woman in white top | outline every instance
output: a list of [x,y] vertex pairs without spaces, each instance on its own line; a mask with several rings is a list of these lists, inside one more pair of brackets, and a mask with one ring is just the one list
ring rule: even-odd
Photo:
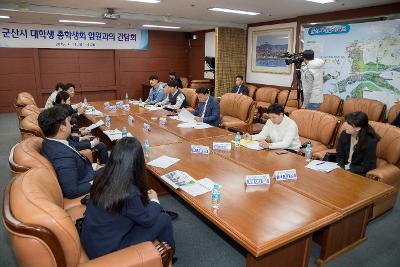
[[262,130],[259,134],[255,135],[251,135],[247,133],[244,136],[245,139],[260,141],[260,147],[268,149],[285,149],[297,152],[299,151],[301,145],[298,133],[298,128],[295,122],[288,117],[284,113],[284,108],[279,104],[273,104],[267,108],[267,112],[269,119],[266,123]]
[[63,91],[64,85],[63,83],[57,83],[55,89],[55,91],[53,91],[47,100],[45,106],[46,109],[52,107],[53,107],[53,103],[56,99],[58,92]]

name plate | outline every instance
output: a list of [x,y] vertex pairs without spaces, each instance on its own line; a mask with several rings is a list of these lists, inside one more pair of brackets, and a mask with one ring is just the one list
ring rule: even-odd
[[230,142],[213,142],[213,150],[230,151],[232,147]]
[[124,104],[123,106],[122,104],[122,109],[126,111],[129,111],[130,109],[130,105],[128,104]]
[[246,184],[247,186],[264,185],[269,185],[270,183],[270,177],[267,173],[266,175],[250,175],[246,176]]
[[291,169],[289,170],[283,170],[275,171],[273,175],[273,178],[277,181],[294,180],[298,179],[297,178],[297,174],[295,169]]
[[130,115],[128,117],[128,123],[131,123],[129,124],[134,123],[135,119],[134,116]]
[[191,153],[196,154],[204,154],[208,155],[210,152],[210,150],[208,146],[195,145],[191,145]]
[[165,117],[160,117],[159,120],[159,124],[162,125],[167,125],[167,118]]
[[151,131],[151,126],[149,124],[145,123],[143,125],[143,129],[146,131]]
[[116,106],[119,107],[123,106],[124,102],[123,104],[123,101],[116,101]]
[[110,104],[109,102],[104,102],[104,108],[107,109],[109,108]]
[[108,107],[109,111],[113,112],[117,111],[117,106],[116,105],[112,105]]

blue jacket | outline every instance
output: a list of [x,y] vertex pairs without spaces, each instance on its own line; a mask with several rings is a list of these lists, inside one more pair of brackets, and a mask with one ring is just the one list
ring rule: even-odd
[[165,98],[164,90],[162,85],[161,86],[161,82],[154,87],[151,88],[147,100],[144,102],[147,104],[155,104],[164,100]]
[[[209,124],[213,126],[218,127],[220,123],[220,107],[218,102],[211,96],[209,96],[208,100],[207,105],[205,108],[206,110],[204,115],[203,122]],[[201,116],[203,112],[204,108],[206,102],[201,102],[193,113],[194,116],[202,117]]]
[[56,141],[45,139],[42,144],[41,154],[49,160],[55,170],[59,184],[62,190],[64,197],[69,198],[75,198],[83,195],[89,193],[91,186],[89,182],[93,180],[95,173],[89,160],[78,152],[67,146],[66,145]]
[[[132,245],[132,237],[131,232],[135,231],[136,227],[145,228],[151,231],[151,227],[155,224],[162,210],[161,206],[158,203],[151,201],[145,206],[140,199],[141,194],[136,186],[132,186],[126,208],[120,213],[111,213],[100,207],[95,206],[92,201],[88,202],[82,229],[81,238],[82,244],[89,258],[95,258]],[[138,236],[134,239],[140,239]]]

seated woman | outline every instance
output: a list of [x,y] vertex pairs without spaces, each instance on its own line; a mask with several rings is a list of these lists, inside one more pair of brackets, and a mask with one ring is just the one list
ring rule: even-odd
[[99,174],[95,178],[90,193],[90,199],[87,205],[86,214],[83,224],[81,236],[81,242],[89,258],[96,258],[115,251],[146,241],[165,241],[175,250],[171,217],[163,211],[157,198],[157,194],[153,190],[147,191],[144,154],[140,143],[134,137],[125,137],[119,140],[112,151],[109,161]]
[[259,134],[255,135],[249,135],[247,132],[244,136],[245,139],[255,140],[260,141],[260,147],[268,149],[286,149],[293,152],[298,152],[301,145],[298,133],[298,128],[295,122],[284,114],[284,108],[279,104],[275,103],[268,107],[267,112],[269,119],[266,123],[262,130]]
[[339,166],[356,174],[364,175],[369,171],[376,168],[376,160],[377,162],[376,151],[377,143],[380,139],[368,122],[368,116],[363,112],[353,112],[345,116],[344,130],[340,135],[336,147],[336,159]]

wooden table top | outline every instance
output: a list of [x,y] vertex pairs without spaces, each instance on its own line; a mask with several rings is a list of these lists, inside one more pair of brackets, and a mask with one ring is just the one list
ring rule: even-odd
[[[229,152],[217,151],[213,151],[221,156],[232,160],[239,164],[267,174],[273,175],[273,172],[277,170],[296,169],[298,179],[294,181],[279,182],[283,185],[295,191],[305,195],[322,203],[338,210],[345,215],[360,208],[370,204],[380,197],[392,193],[395,189],[391,186],[357,175],[351,173],[342,169],[337,169],[329,173],[324,173],[305,168],[306,163],[305,158],[290,152],[282,155],[278,155],[273,151],[266,150],[256,151],[241,146],[240,149],[233,149]],[[212,143],[216,141],[223,142],[230,142],[233,137],[216,137],[199,140],[197,142],[203,145],[212,147]]]
[[211,193],[193,197],[179,189],[174,191],[193,207],[215,224],[255,256],[259,256],[264,254],[314,231],[341,218],[340,213],[275,182],[268,186],[246,187],[244,183],[246,175],[261,174],[256,171],[239,165],[214,153],[207,155],[192,154],[190,148],[191,143],[185,142],[151,148],[150,159],[151,160],[163,155],[180,158],[180,161],[165,169],[148,166],[149,170],[159,177],[174,170],[184,171],[196,179],[200,179],[206,177],[221,185],[221,207],[215,212],[211,207]]

